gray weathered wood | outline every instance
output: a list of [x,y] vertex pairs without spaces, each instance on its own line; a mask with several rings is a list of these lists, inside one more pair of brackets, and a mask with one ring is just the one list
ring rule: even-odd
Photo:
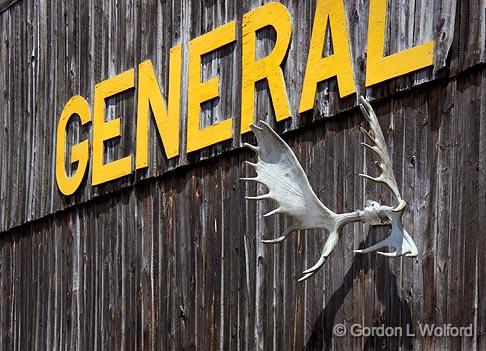
[[[434,67],[361,91],[371,97],[387,140],[401,192],[410,207],[402,219],[419,247],[418,258],[390,260],[373,255],[355,256],[351,249],[368,246],[386,236],[386,228],[376,228],[367,233],[359,222],[345,229],[340,243],[321,271],[304,284],[295,282],[303,268],[317,259],[327,234],[318,231],[294,233],[282,246],[262,246],[260,239],[277,235],[290,224],[288,218],[261,219],[274,203],[247,203],[243,197],[265,189],[237,180],[253,173],[243,161],[254,156],[240,147],[240,141],[254,141],[252,134],[191,154],[166,161],[152,124],[150,144],[150,169],[94,189],[87,178],[78,194],[68,198],[61,197],[54,182],[54,139],[60,111],[71,95],[80,94],[93,103],[94,84],[152,58],[163,92],[167,91],[169,47],[189,40],[236,17],[238,22],[237,43],[207,57],[204,78],[223,71],[222,89],[228,95],[216,105],[205,106],[204,116],[219,119],[228,113],[239,116],[241,18],[244,13],[260,5],[258,0],[229,3],[222,1],[46,1],[22,0],[0,13],[0,350],[189,349],[254,350],[258,349],[357,350],[385,349],[424,350],[482,350],[486,348],[486,251],[484,223],[486,208],[486,118],[485,19],[484,2],[441,0],[391,3],[388,49],[392,52],[434,37],[437,45]],[[360,180],[355,174],[364,171],[370,155],[361,149],[359,127],[367,125],[352,99],[338,99],[335,80],[321,84],[316,110],[275,125],[263,83],[255,95],[257,116],[271,122],[296,153],[317,195],[335,211],[348,211],[363,207],[363,199],[380,197],[388,201],[390,196],[384,188]],[[283,1],[293,16],[293,41],[284,68],[290,100],[295,111],[304,72],[315,1]],[[332,328],[336,323],[411,327],[417,333],[417,323],[474,325],[473,338],[407,337],[334,338]],[[122,139],[108,147],[107,157],[111,160],[134,151],[136,99],[133,91],[108,100],[108,116],[122,116]],[[364,81],[366,32],[369,2],[346,1],[354,68],[360,87]],[[71,144],[90,135],[90,129],[71,125],[68,138]],[[262,51],[272,48],[271,30],[260,33]],[[186,113],[186,97],[183,92],[181,112]]]
[[[193,164],[239,147],[241,139],[239,135],[241,50],[241,18],[244,13],[262,4],[252,0],[230,4],[222,1],[204,2],[152,1],[140,3],[130,1],[117,3],[106,1],[40,1],[22,0],[0,14],[2,42],[1,57],[2,74],[0,82],[5,144],[1,151],[5,170],[1,175],[16,180],[12,186],[2,188],[0,196],[13,209],[1,212],[0,231],[5,231],[13,227],[122,188],[134,186],[138,181],[160,175],[186,164]],[[150,168],[102,186],[90,187],[90,176],[73,197],[65,198],[59,192],[54,178],[55,136],[57,121],[65,102],[74,94],[85,96],[92,106],[95,83],[135,66],[145,59],[152,59],[164,94],[167,90],[169,48],[179,43],[184,44],[184,63],[181,99],[181,156],[167,161],[152,122],[150,129]],[[386,48],[391,53],[431,39],[436,40],[435,66],[367,89],[366,94],[373,98],[382,98],[445,75],[448,69],[455,74],[484,61],[484,12],[481,5],[458,3],[453,0],[422,0],[408,5],[395,2],[390,3]],[[221,75],[221,100],[203,106],[203,126],[231,115],[235,118],[235,139],[190,155],[185,154],[186,77],[187,45],[189,40],[233,19],[238,21],[236,42],[204,58],[203,78],[209,78],[217,72]],[[302,115],[296,115],[304,73],[315,5],[315,1],[301,2],[286,0],[285,4],[291,13],[293,33],[289,54],[283,67],[293,119],[277,126],[280,131],[292,130],[324,117],[333,117],[357,104],[354,97],[339,99],[334,78],[320,84],[315,111]],[[136,88],[108,100],[107,116],[122,116],[122,138],[107,145],[107,162],[134,152]],[[366,47],[369,4],[346,1],[352,60],[359,92],[365,93],[363,87],[366,68]],[[257,117],[272,121],[273,116],[265,84],[258,84],[256,110]],[[69,128],[68,142],[73,143],[90,135],[90,126],[80,129],[75,122]],[[261,43],[258,47],[262,54],[271,50],[273,39],[272,31],[265,29],[258,36]]]

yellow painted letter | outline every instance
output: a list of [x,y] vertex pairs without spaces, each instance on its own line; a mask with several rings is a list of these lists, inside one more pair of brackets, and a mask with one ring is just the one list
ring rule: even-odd
[[401,75],[429,66],[433,64],[433,60],[434,42],[430,40],[419,45],[385,57],[384,55],[385,29],[387,4],[387,0],[370,0],[369,20],[368,29],[368,46],[367,63],[366,86],[370,86]]
[[[254,95],[255,83],[263,79],[267,79],[270,92],[277,121],[285,119],[291,116],[282,69],[280,67],[285,57],[289,46],[291,35],[291,19],[287,9],[283,4],[273,2],[262,6],[245,14],[242,21],[242,96],[241,119],[241,134],[245,133],[249,131],[249,126],[254,120]],[[255,59],[256,47],[256,32],[267,26],[272,26],[276,32],[276,42],[272,52],[267,56],[258,60]]]
[[162,96],[152,64],[150,60],[146,60],[139,65],[138,98],[136,140],[136,169],[148,167],[148,110],[151,106],[158,132],[162,140],[166,155],[169,159],[179,154],[179,127],[180,105],[181,60],[181,44],[170,50],[169,75],[167,105]]
[[[318,0],[317,2],[310,44],[306,70],[300,103],[299,112],[303,112],[312,109],[314,105],[317,83],[335,76],[337,76],[338,87],[340,96],[343,97],[355,92],[355,85],[353,77],[353,70],[349,46],[349,39],[343,0]],[[325,40],[326,27],[328,20],[332,37],[333,54],[323,58],[322,56]]]
[[81,121],[81,126],[91,121],[91,116],[88,103],[82,96],[73,96],[66,104],[61,114],[58,124],[56,142],[56,181],[61,192],[65,195],[71,195],[78,189],[85,175],[89,159],[89,141],[85,140],[77,144],[72,146],[70,163],[73,164],[77,162],[77,169],[71,177],[66,174],[65,165],[66,148],[65,141],[66,128],[70,119],[74,114],[78,115]]
[[120,136],[120,118],[116,118],[105,122],[105,99],[134,87],[134,69],[131,69],[116,76],[99,83],[95,87],[93,126],[93,158],[92,185],[96,185],[116,179],[132,173],[131,156],[127,156],[123,158],[104,164],[104,142]]
[[187,137],[187,152],[194,151],[230,138],[232,137],[232,124],[233,120],[231,117],[208,127],[201,129],[200,124],[200,104],[219,96],[219,80],[217,76],[205,82],[201,82],[201,56],[235,41],[235,21],[232,21],[192,40],[189,43],[188,85],[188,104]]

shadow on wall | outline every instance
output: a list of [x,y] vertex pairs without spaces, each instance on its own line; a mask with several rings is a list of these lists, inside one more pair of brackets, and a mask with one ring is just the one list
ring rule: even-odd
[[[389,259],[377,254],[369,254],[365,255],[355,254],[352,264],[345,276],[343,282],[339,288],[334,292],[317,318],[310,336],[303,350],[309,351],[314,350],[332,350],[332,339],[337,337],[333,335],[333,328],[336,322],[335,318],[347,295],[353,288],[353,281],[362,270],[364,275],[376,269],[374,268],[380,266],[379,275],[388,279],[375,279],[375,284],[376,296],[383,306],[383,313],[384,319],[379,319],[374,321],[373,325],[364,325],[367,327],[379,326],[383,325],[386,327],[401,327],[404,332],[407,325],[412,325],[411,320],[411,313],[409,304],[403,299],[399,295],[396,281],[397,277],[390,271]],[[405,335],[401,337],[389,337],[369,336],[364,339],[363,350],[386,349],[392,350],[396,349],[409,350],[413,350],[411,337]],[[365,241],[360,243],[360,249],[370,246],[373,237],[372,233],[377,230],[371,228]],[[387,316],[401,316],[388,321]],[[349,338],[353,336],[345,336]]]

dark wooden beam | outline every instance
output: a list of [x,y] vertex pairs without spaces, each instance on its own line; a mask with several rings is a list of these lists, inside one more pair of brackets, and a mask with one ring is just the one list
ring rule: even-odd
[[18,1],[20,0],[0,0],[0,13],[7,9],[12,5]]

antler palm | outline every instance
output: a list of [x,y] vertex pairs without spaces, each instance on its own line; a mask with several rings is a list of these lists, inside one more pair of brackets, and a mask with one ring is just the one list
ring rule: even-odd
[[269,216],[279,213],[286,214],[294,219],[294,223],[284,231],[279,238],[261,241],[267,244],[274,244],[282,242],[295,230],[301,229],[322,228],[329,232],[329,236],[325,243],[318,261],[311,267],[303,271],[303,275],[298,281],[307,279],[316,273],[336,246],[343,228],[345,224],[360,221],[373,225],[391,223],[391,229],[387,238],[380,242],[366,249],[353,251],[359,253],[366,253],[378,250],[386,246],[395,248],[394,252],[377,252],[382,255],[396,257],[404,255],[414,257],[418,252],[413,240],[402,225],[401,218],[407,203],[401,197],[393,171],[392,164],[384,137],[377,118],[371,106],[364,98],[360,96],[360,107],[371,128],[371,133],[361,128],[364,135],[368,138],[370,143],[362,143],[363,146],[369,149],[377,155],[379,159],[374,163],[382,173],[377,177],[372,177],[366,174],[358,174],[371,181],[382,183],[389,188],[396,201],[396,206],[388,206],[372,201],[362,210],[339,214],[334,212],[325,206],[318,198],[312,189],[305,173],[292,150],[267,123],[261,121],[259,125],[250,125],[257,139],[258,146],[244,144],[258,154],[258,163],[247,162],[257,171],[257,176],[253,178],[242,178],[242,180],[260,182],[268,188],[268,193],[253,197],[245,197],[250,200],[274,199],[279,207],[264,215]]

